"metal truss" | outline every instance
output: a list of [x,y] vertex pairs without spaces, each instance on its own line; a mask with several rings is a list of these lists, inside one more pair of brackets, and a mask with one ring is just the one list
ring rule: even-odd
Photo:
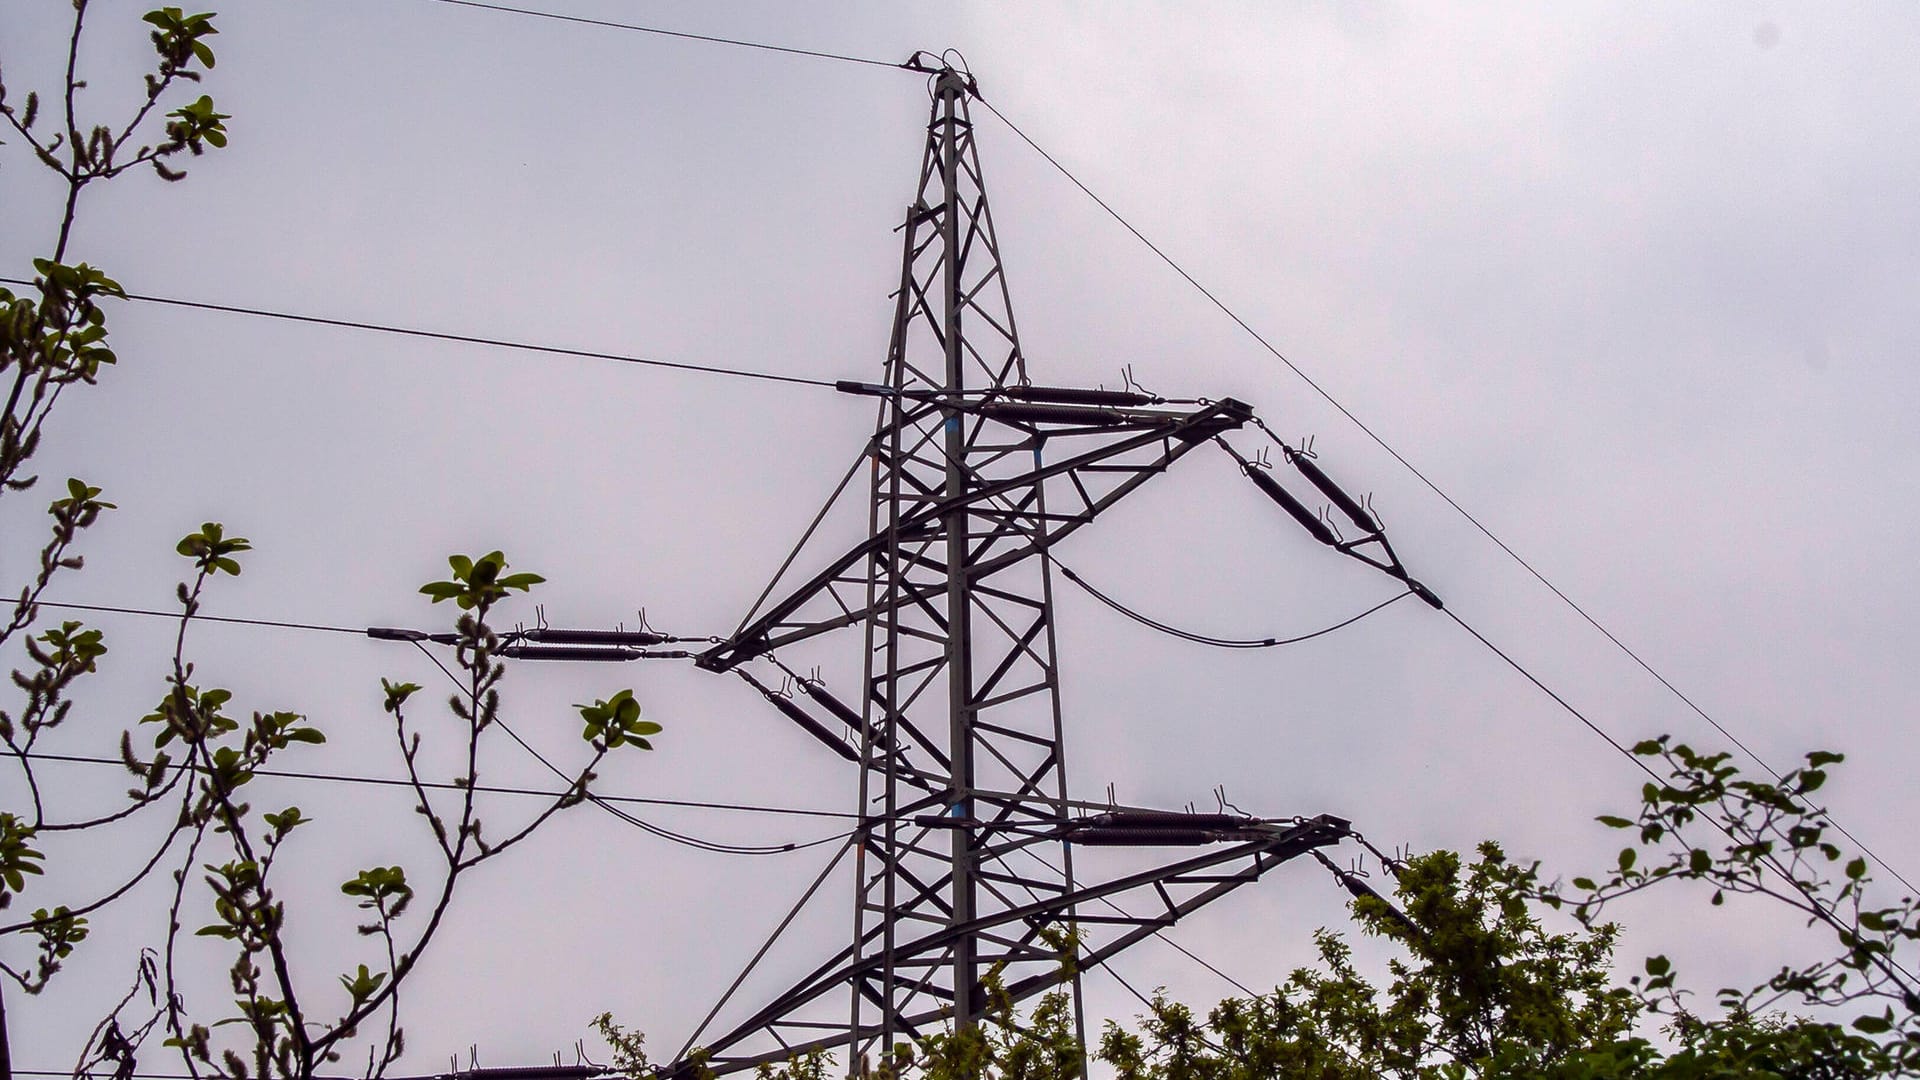
[[[986,1009],[983,981],[990,974],[1014,1002],[1055,987],[1069,993],[1084,1037],[1076,974],[1286,861],[1349,836],[1345,821],[1323,817],[1277,824],[1234,816],[1096,808],[1068,799],[1048,550],[1188,453],[1253,418],[1237,400],[1172,402],[1140,392],[1034,386],[1028,379],[974,143],[968,77],[948,69],[934,75],[932,111],[916,197],[906,216],[900,282],[884,383],[841,383],[839,389],[879,399],[877,429],[863,457],[871,467],[867,536],[696,658],[702,668],[736,672],[817,739],[859,767],[861,823],[855,848],[856,912],[851,943],[735,1028],[704,1043],[704,1067],[723,1074],[818,1050],[844,1051],[848,1069],[944,1028],[978,1024]],[[826,633],[864,627],[864,691],[857,711],[811,680],[798,680],[803,697],[776,695],[742,666]],[[1091,884],[1075,880],[1074,848],[1095,845],[1202,845],[1225,845],[1166,865]],[[694,1063],[679,1061],[666,1074],[693,1075]],[[1128,897],[1141,915],[1117,914]]]
[[[841,987],[853,985],[871,1002],[889,971],[916,972],[921,981],[948,964],[957,946],[966,939],[985,941],[1006,952],[1022,951],[1035,969],[1017,978],[1001,975],[1006,1000],[1015,1004],[1063,986],[1062,963],[1069,959],[1081,970],[1092,968],[1292,858],[1338,842],[1352,834],[1346,821],[1323,815],[1284,827],[1250,827],[1242,821],[1235,833],[1259,836],[1167,865],[976,916],[970,920],[942,926],[886,952],[872,949],[877,932],[844,948],[736,1028],[708,1044],[704,1066],[722,1074],[783,1062],[812,1052],[892,1046],[897,1039],[917,1040],[955,1020],[952,1008],[933,994],[912,1011],[858,1013],[851,1028],[844,1019],[811,1019],[806,1008]],[[1058,946],[1065,936],[1046,933],[1071,921],[1079,934],[1098,928],[1114,933],[1105,941],[1077,940],[1076,956],[1064,957]],[[750,1047],[750,1040],[759,1035],[772,1036],[772,1047]],[[1099,901],[1105,911],[1063,914]],[[684,1064],[673,1075],[691,1075],[692,1066]]]

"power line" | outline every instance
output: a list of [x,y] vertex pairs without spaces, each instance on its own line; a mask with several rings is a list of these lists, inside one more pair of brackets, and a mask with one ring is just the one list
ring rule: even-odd
[[[602,1076],[613,1070],[597,1065],[507,1065],[507,1067],[479,1068],[458,1068],[452,1072],[437,1072],[431,1076],[388,1076],[387,1080],[540,1080],[583,1080],[589,1076]],[[115,1080],[207,1080],[208,1072],[150,1072],[143,1070],[124,1072],[114,1069]],[[72,1068],[13,1068],[14,1076],[73,1076]],[[325,1076],[321,1074],[312,1080],[362,1080],[354,1074],[343,1076]],[[99,1061],[93,1065],[98,1074],[107,1074],[109,1061]],[[215,1071],[210,1076],[220,1076]]]
[[1153,619],[1120,603],[1088,583],[1055,558],[1053,562],[1064,576],[1101,603],[1133,621],[1165,634],[1194,643],[1226,649],[1263,649],[1300,643],[1335,632],[1363,619],[1414,593],[1410,590],[1404,591],[1336,624],[1288,638],[1232,639],[1213,637],[1179,629]]
[[[1200,965],[1251,998],[1258,998],[1259,994],[1240,981],[1179,943],[1167,934],[1165,927],[1155,927],[1153,931],[1153,936]],[[1101,901],[1105,906],[1124,918],[1131,919],[1137,918],[1109,897],[1100,897]],[[1029,847],[1022,851],[1051,871],[1060,872],[1049,861]]]
[[[203,621],[324,632],[342,633],[365,636],[365,629],[329,625],[210,615],[196,613],[191,617],[195,621]],[[175,621],[182,617],[182,613],[104,605],[97,605],[39,600],[34,602],[35,606],[166,618]]]
[[908,64],[848,54],[842,54],[755,41],[700,34],[629,23],[625,23],[468,0],[436,0],[451,5],[558,21],[745,48],[878,67],[914,71]]
[[[1132,996],[1143,1004],[1153,1016],[1158,1014],[1158,1006],[1117,972],[1109,962],[1102,965],[1110,976],[1114,978]],[[1193,1033],[1194,1037],[1205,1046],[1216,1053],[1226,1056],[1229,1052],[1204,1034],[1205,1025],[1200,1025]]]
[[[667,829],[644,820],[601,800],[592,791],[583,791],[584,799],[621,821],[660,839],[710,853],[750,856],[775,855],[819,846],[845,838],[848,834],[844,832],[805,842],[793,842],[775,845],[738,845],[712,841]],[[562,781],[574,780],[511,728],[497,712],[491,720],[519,746]],[[472,696],[450,669],[418,641],[413,641],[414,646],[425,656],[462,692]]]
[[[980,104],[1073,185],[1308,386],[1472,526],[1652,678],[1779,782],[1783,775],[1722,724],[1457,501],[1238,314],[993,105],[982,98]],[[1912,892],[1920,893],[1920,888],[1835,820],[1834,828]]]
[[[595,798],[612,803],[648,805],[850,820],[859,816],[849,812],[778,806],[648,797],[595,794]],[[252,770],[256,775],[280,778],[386,787],[412,788],[413,781],[406,779],[279,769],[260,768]],[[110,766],[125,769],[126,763],[120,759],[96,756],[59,754],[35,751],[28,755],[32,760]],[[565,792],[529,788],[476,784],[471,789],[481,793],[550,798],[560,798]],[[464,785],[422,780],[420,786],[436,790],[467,790]],[[135,761],[142,767],[151,763]],[[189,767],[183,762],[174,767]]]
[[[1307,385],[1484,536],[1687,707],[1778,781],[1783,775],[1485,525],[1267,339],[991,103],[975,95],[981,104],[1043,159]],[[473,0],[436,0],[438,2],[596,26],[877,66],[916,70],[907,64],[657,28],[477,2]],[[1912,892],[1920,892],[1912,882],[1836,820],[1833,827]],[[1220,647],[1264,647],[1253,643]]]
[[[1778,779],[1779,773],[1510,547],[1188,273],[995,108],[983,99],[981,103],[1096,203],[1446,503],[1721,734]],[[131,294],[127,299],[438,339],[809,385],[832,387],[831,382],[767,373],[672,362],[340,320]],[[454,5],[868,65],[914,70],[908,66],[875,59],[576,17],[465,0],[437,0]],[[1192,641],[1226,647],[1263,647],[1303,640],[1343,627],[1401,598],[1397,596],[1339,625],[1290,640],[1235,641],[1190,634],[1155,622],[1112,601],[1068,572],[1069,578],[1128,617]],[[1652,770],[1452,612],[1454,620],[1649,774]],[[355,629],[253,620],[207,617],[216,621],[357,633]],[[1906,878],[1835,822],[1835,828],[1912,889]],[[537,758],[541,755],[522,742]]]
[[[1463,629],[1644,773],[1656,784],[1666,786],[1667,780],[1538,677],[1468,623],[1451,607],[1444,612]],[[1760,862],[1800,895],[1818,918],[1848,940],[1853,936],[1831,909],[1785,869],[1773,855],[1760,855]],[[1873,961],[1910,996],[1914,993],[1914,974],[1890,954]],[[1699,817],[1737,844],[1744,843],[1724,821],[1702,813]],[[1903,981],[1894,974],[1895,970],[1909,981]]]
[[[809,841],[766,845],[738,845],[708,840],[672,830],[641,819],[612,805],[617,802],[737,809],[856,819],[858,814],[702,803],[694,801],[604,797],[589,790],[584,798],[623,822],[667,841],[719,854],[752,855],[780,854],[820,846],[845,837],[844,832]],[[247,625],[364,635],[364,630],[330,625],[201,615],[192,618]],[[46,606],[178,619],[178,613],[114,606],[42,602]],[[260,775],[282,775],[296,778],[370,783],[406,787],[412,781],[259,770]],[[572,779],[498,717],[495,721],[508,736],[561,780]],[[459,680],[421,642],[413,641],[416,647],[459,688]],[[564,793],[522,789],[474,787],[476,791],[496,790],[502,793],[559,797]],[[125,764],[114,759],[35,755],[56,760],[90,761],[118,765]],[[447,784],[422,784],[433,788],[456,788]]]
[[[643,366],[834,389],[836,384],[831,381],[745,369],[723,367],[500,339],[351,320],[125,292],[121,298],[131,301],[349,329],[579,358],[607,360]],[[0,276],[0,283],[34,287],[36,282]]]

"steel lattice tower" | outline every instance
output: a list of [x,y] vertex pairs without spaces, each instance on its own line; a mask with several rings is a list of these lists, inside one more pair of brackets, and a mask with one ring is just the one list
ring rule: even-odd
[[[1140,392],[1036,386],[1028,380],[976,150],[968,75],[931,67],[933,102],[916,195],[903,223],[904,254],[883,384],[840,383],[840,390],[879,398],[878,423],[861,459],[870,463],[868,536],[697,658],[703,668],[737,673],[817,739],[860,769],[854,933],[850,943],[743,1022],[705,1044],[705,1066],[723,1074],[817,1050],[844,1052],[851,1070],[945,1027],[978,1024],[984,1011],[982,979],[991,971],[1013,1003],[1058,987],[1079,999],[1078,974],[1287,860],[1351,836],[1345,821],[1326,816],[1265,821],[1234,814],[1154,811],[1080,802],[1068,798],[1049,549],[1193,449],[1249,422],[1252,410],[1236,400],[1172,402]],[[862,706],[852,709],[813,680],[797,680],[800,697],[773,694],[743,667],[789,645],[858,625],[865,630]],[[1204,854],[1092,883],[1075,879],[1073,849],[1091,846],[1212,845]],[[1335,547],[1406,580],[1375,524],[1365,537]],[[1269,477],[1242,460],[1257,485],[1299,517],[1307,513]],[[1341,507],[1351,502],[1307,462],[1295,462]],[[685,1059],[662,1071],[674,1077],[693,1073]],[[1378,544],[1379,560],[1352,549]],[[1309,530],[1335,544],[1322,524]]]

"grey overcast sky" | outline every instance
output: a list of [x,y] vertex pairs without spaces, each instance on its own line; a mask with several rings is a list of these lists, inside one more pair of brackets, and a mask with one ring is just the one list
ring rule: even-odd
[[[1920,364],[1920,10],[1910,5],[646,4],[537,0],[547,10],[880,58],[957,47],[994,103],[1447,490],[1773,764],[1820,746],[1851,754],[1831,789],[1835,815],[1909,877],[1919,873],[1914,592],[1920,587]],[[410,0],[220,4],[212,94],[231,120],[232,148],[198,161],[181,186],[136,176],[87,194],[74,250],[133,291],[831,379],[878,375],[928,99],[919,76]],[[356,626],[442,620],[414,591],[454,551],[500,549],[551,580],[539,593],[554,623],[728,631],[871,430],[871,404],[824,391],[127,304],[112,315],[122,365],[60,415],[39,471],[88,477],[117,502],[59,599],[157,608],[169,602],[177,538],[210,518],[255,541],[245,574],[212,595],[211,613]],[[1342,814],[1381,845],[1466,847],[1490,837],[1569,875],[1612,861],[1596,815],[1635,805],[1637,773],[1442,616],[1410,603],[1301,647],[1221,654],[1151,634],[1066,589],[1058,606],[1075,793],[1167,805],[1209,802],[1215,784],[1250,812]],[[1164,394],[1243,397],[1288,436],[1314,435],[1326,469],[1375,500],[1404,559],[1459,611],[1618,737],[1718,738],[983,112],[979,140],[1027,356],[1038,381],[1112,385],[1122,365]],[[825,858],[816,852],[747,859],[686,851],[580,807],[537,846],[477,876],[411,994],[405,1072],[431,1072],[476,1045],[483,1065],[541,1062],[609,1009],[670,1054]],[[1328,624],[1391,594],[1391,584],[1312,545],[1215,455],[1196,455],[1059,552],[1090,580],[1166,622],[1226,636],[1284,635]],[[607,773],[607,792],[850,809],[853,776],[732,680],[668,667],[513,670],[506,713],[535,744],[563,751],[578,735],[568,704],[630,684],[665,730],[655,754]],[[350,637],[205,625],[191,639],[203,681],[231,687],[247,707],[306,710],[334,737],[299,760],[314,770],[396,775],[377,678],[437,679],[417,652]],[[424,831],[398,794],[287,782],[268,790],[314,817],[291,915],[315,978],[362,958],[335,884],[360,865],[430,861]],[[1340,890],[1304,863],[1201,913],[1173,936],[1247,983],[1270,985],[1310,955],[1310,930],[1343,922]],[[51,992],[7,1004],[17,1067],[62,1069],[165,919],[156,887],[125,903]],[[1757,910],[1707,916],[1704,900],[1625,907],[1624,963],[1665,950],[1705,989],[1764,973],[1803,937]],[[93,751],[159,696],[167,627],[101,615],[115,648],[63,749]],[[59,194],[17,144],[0,148],[0,269],[15,277],[50,246]],[[88,115],[119,115],[143,41],[139,2],[97,0],[83,57]],[[12,92],[55,84],[65,3],[0,0],[0,56]],[[661,824],[742,844],[817,839],[833,822],[659,809]],[[846,884],[804,917],[745,1002],[839,944],[849,923]],[[1116,964],[1128,981],[1205,1003],[1232,989],[1168,947],[1146,942]],[[6,581],[21,578],[37,526],[24,498],[4,510]],[[112,800],[122,780],[68,765],[59,797]],[[222,999],[223,965],[204,952],[188,983],[203,1009]],[[487,776],[538,784],[539,767],[503,748]],[[1095,978],[1094,1013],[1130,1016],[1132,999]]]

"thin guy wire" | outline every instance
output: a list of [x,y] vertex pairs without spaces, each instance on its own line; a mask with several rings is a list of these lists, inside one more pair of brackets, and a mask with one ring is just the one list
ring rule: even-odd
[[[1525,667],[1460,617],[1451,607],[1444,611],[1453,621],[1607,743],[1657,784],[1665,786],[1667,782],[1658,773]],[[1818,918],[1843,935],[1852,936],[1835,914],[1782,866],[1774,856],[1761,856],[1761,862],[1798,893],[1817,914]],[[1702,818],[1737,844],[1740,840],[1727,825],[1717,819],[1701,814]],[[1897,958],[1887,955],[1884,961],[1910,981],[1916,977]],[[1911,995],[1914,987],[1896,977],[1892,980]],[[1883,966],[1882,972],[1892,977],[1893,973]]]
[[[1729,730],[1490,529],[1282,352],[1218,297],[989,102],[980,98],[980,103],[1020,139],[1148,249],[1438,497],[1669,692],[1779,781],[1783,775]],[[1914,894],[1920,890],[1903,874],[1835,820],[1833,827]]]
[[[838,819],[855,819],[859,816],[850,812],[751,804],[741,804],[636,796],[596,795],[607,802]],[[278,769],[252,769],[256,775],[279,778],[390,787],[410,787],[413,781],[405,779]],[[126,763],[120,759],[96,756],[60,754],[35,751],[30,754],[31,760],[106,766],[125,769]],[[477,784],[471,790],[482,793],[557,798],[566,793],[539,789]],[[422,780],[420,785],[437,790],[465,790],[464,786],[449,783]],[[180,762],[175,768],[189,767]],[[149,762],[135,762],[145,766]]]
[[901,63],[870,58],[739,39],[568,15],[557,13],[468,0],[435,0],[451,5],[534,17],[611,29],[616,29],[669,37],[856,64],[919,72]]
[[[395,326],[368,322],[139,294],[124,293],[122,299],[140,302],[421,338],[580,358],[608,360],[637,365],[835,389],[832,381],[743,369],[722,367],[531,343]],[[34,282],[0,276],[0,282],[31,287]]]

